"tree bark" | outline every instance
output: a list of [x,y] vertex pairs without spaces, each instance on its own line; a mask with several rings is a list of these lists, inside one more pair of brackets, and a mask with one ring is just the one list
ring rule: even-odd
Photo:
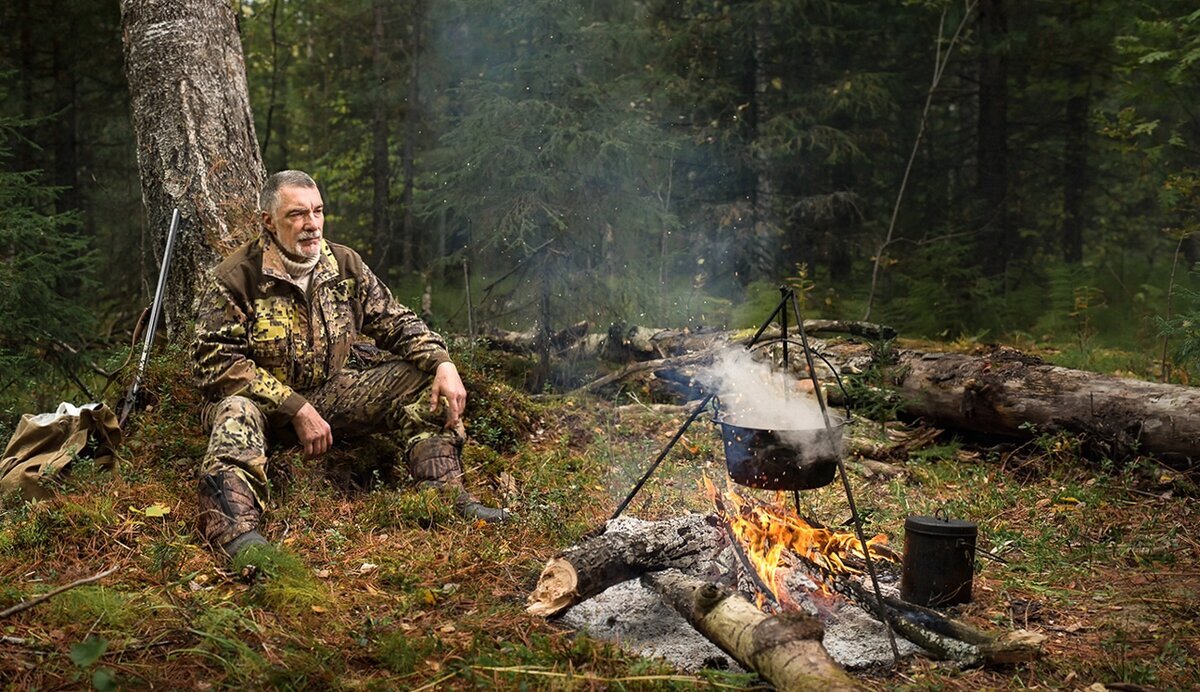
[[584,540],[549,561],[539,577],[538,584],[528,598],[527,612],[535,615],[552,616],[619,583],[640,576],[646,572],[672,568],[686,568],[690,571],[704,571],[703,564],[724,549],[727,539],[712,516],[689,514],[665,521],[647,522],[627,518],[609,521],[603,534]]
[[792,613],[771,616],[765,614],[739,594],[710,582],[686,575],[675,569],[642,576],[642,583],[655,591],[702,634],[748,669],[756,671],[779,690],[854,690],[860,688],[826,652],[821,643],[825,629],[818,619],[806,614]]
[[381,0],[372,0],[372,15],[374,25],[371,56],[374,77],[375,99],[373,106],[372,137],[372,168],[373,190],[372,204],[373,258],[375,271],[386,277],[390,259],[389,254],[392,239],[389,209],[390,157],[389,125],[390,107],[389,100],[387,47],[385,27],[385,3]]
[[[1086,452],[1118,461],[1140,454],[1152,455],[1169,462],[1200,461],[1200,389],[1112,376],[1054,366],[1010,348],[987,347],[972,355],[912,350],[898,350],[895,363],[877,363],[869,345],[850,342],[827,342],[809,338],[810,345],[841,372],[860,372],[877,365],[889,370],[888,388],[896,393],[899,411],[941,427],[1023,439],[1045,432],[1065,432],[1079,436]],[[676,334],[680,341],[655,337],[653,351],[687,354],[655,359],[652,352],[629,351],[641,360],[576,389],[576,393],[595,390],[639,373],[654,373],[660,378],[712,356],[711,349],[748,342],[747,333],[717,332],[702,335]],[[865,323],[827,323],[805,320],[806,332],[815,332],[824,327],[863,332]],[[823,362],[817,363],[818,376],[831,381]],[[797,346],[790,355],[795,366],[801,357]],[[767,330],[761,339],[777,338],[778,331]],[[887,327],[877,327],[873,333],[890,333]],[[827,382],[831,392],[840,395],[833,382]],[[683,342],[693,348],[679,348]]]
[[988,275],[995,276],[1004,272],[1013,255],[1014,247],[1008,211],[1007,122],[1007,20],[1005,0],[981,0],[979,14],[979,98],[977,182],[983,208],[982,228],[978,250],[980,259]]
[[248,98],[243,53],[233,12],[228,3],[217,0],[120,0],[124,49],[143,198],[156,256],[162,256],[172,209],[178,206],[182,220],[173,259],[164,312],[168,333],[174,338],[194,320],[199,283],[207,269],[257,232],[257,193],[265,177]]
[[905,412],[940,426],[1009,436],[1028,437],[1041,431],[1063,431],[1079,435],[1086,450],[1119,461],[1137,454],[1152,454],[1168,460],[1200,460],[1200,389],[1115,377],[1049,365],[1011,349],[1000,348],[978,356],[950,353],[932,353],[907,350],[899,352],[899,360],[892,370]]
[[1069,69],[1071,89],[1075,90],[1068,100],[1066,106],[1066,123],[1067,131],[1064,155],[1064,174],[1062,244],[1062,256],[1065,262],[1075,264],[1082,262],[1084,249],[1083,232],[1086,221],[1084,203],[1089,182],[1088,161],[1088,140],[1091,129],[1089,120],[1091,92],[1090,76],[1083,66],[1076,64]]
[[[409,35],[409,69],[404,120],[404,139],[402,152],[403,180],[401,203],[403,214],[401,237],[401,267],[406,272],[412,272],[417,266],[416,238],[417,233],[414,203],[416,140],[419,127],[420,109],[420,61],[426,9],[425,0],[418,0],[411,5],[412,14]],[[437,256],[444,257],[446,253],[444,247],[440,247]],[[445,234],[441,233],[438,238],[444,246]],[[443,268],[442,279],[446,275]]]

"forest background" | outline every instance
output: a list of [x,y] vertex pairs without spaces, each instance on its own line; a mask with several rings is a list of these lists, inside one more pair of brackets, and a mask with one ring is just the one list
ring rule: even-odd
[[[434,326],[457,334],[491,327],[557,329],[581,319],[659,326],[741,327],[765,318],[785,281],[799,290],[806,317],[871,318],[914,338],[997,340],[1047,347],[1061,364],[1190,382],[1194,368],[1200,181],[1200,15],[1189,2],[989,0],[884,2],[791,0],[588,2],[241,0],[233,3],[243,44],[255,129],[267,170],[305,168],[324,186],[330,238],[357,247],[405,303],[417,309],[428,286]],[[137,315],[148,302],[159,267],[143,207],[116,1],[14,0],[0,7],[0,334],[0,432],[7,432],[22,412],[52,409],[58,400],[94,399],[106,377],[126,356]]]

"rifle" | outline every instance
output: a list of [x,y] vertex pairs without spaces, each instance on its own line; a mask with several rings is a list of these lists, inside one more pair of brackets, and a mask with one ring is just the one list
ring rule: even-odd
[[148,321],[145,328],[146,333],[138,366],[132,382],[123,399],[123,403],[118,419],[118,425],[123,427],[135,405],[142,375],[146,366],[151,346],[153,342],[164,298],[167,278],[180,219],[180,211],[174,207],[171,220],[156,290],[152,304]]

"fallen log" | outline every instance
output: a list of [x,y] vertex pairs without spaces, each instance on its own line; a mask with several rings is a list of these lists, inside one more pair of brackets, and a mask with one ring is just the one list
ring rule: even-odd
[[580,542],[549,561],[540,575],[536,587],[527,600],[527,613],[549,617],[616,584],[639,576],[646,572],[671,568],[683,568],[693,573],[714,573],[717,556],[725,547],[726,543],[716,517],[697,514],[688,514],[665,521],[649,522],[626,518],[608,521],[604,533]]
[[676,569],[643,575],[642,583],[656,592],[698,631],[745,667],[756,672],[780,690],[856,690],[858,686],[827,653],[821,643],[824,632],[823,625],[814,617],[801,613],[766,615],[742,596],[725,587],[684,574]]
[[[527,354],[532,354],[536,352],[541,331],[535,328],[521,332],[517,332],[495,329],[488,330],[484,337],[487,341],[500,350],[516,353]],[[586,337],[590,327],[590,322],[582,321],[549,335],[551,350],[556,352],[568,348]]]
[[1024,438],[1043,432],[1067,432],[1078,435],[1086,451],[1115,460],[1124,460],[1140,454],[1157,456],[1165,460],[1190,461],[1200,459],[1200,388],[1155,383],[1076,370],[1046,364],[1039,359],[1008,348],[995,348],[977,355],[902,350],[890,372],[901,397],[903,412],[945,427]]
[[[1190,463],[1200,459],[1200,388],[1144,381],[1055,366],[1011,348],[995,346],[981,347],[971,354],[900,349],[889,362],[877,362],[869,346],[859,343],[808,340],[814,351],[824,356],[841,373],[861,372],[874,365],[887,372],[887,390],[894,393],[900,413],[942,427],[1025,440],[1045,432],[1063,432],[1079,436],[1085,452],[1120,461],[1139,455],[1153,455],[1166,461]],[[713,339],[704,352],[640,362],[579,388],[578,392],[593,391],[627,377],[647,372],[664,374],[704,360],[704,353],[729,344],[745,344],[749,338],[745,333],[727,333],[723,339]],[[818,361],[818,374],[825,382],[831,403],[841,403],[840,391]],[[778,337],[778,329],[768,327],[761,339]],[[797,346],[788,357],[792,362],[801,357]],[[805,376],[803,368],[793,368],[797,376]]]

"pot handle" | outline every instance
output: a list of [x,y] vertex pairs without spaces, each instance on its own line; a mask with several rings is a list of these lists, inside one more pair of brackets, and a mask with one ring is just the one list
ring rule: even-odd
[[[837,370],[825,355],[809,346],[808,351],[823,361],[833,375],[838,386],[842,393],[846,415],[846,422],[849,423],[852,418],[852,411],[850,405],[850,397],[841,377]],[[781,343],[785,341],[799,346],[804,350],[805,344],[801,341],[790,338],[775,338],[762,341],[747,347],[747,351],[753,351],[765,345],[769,345]]]

